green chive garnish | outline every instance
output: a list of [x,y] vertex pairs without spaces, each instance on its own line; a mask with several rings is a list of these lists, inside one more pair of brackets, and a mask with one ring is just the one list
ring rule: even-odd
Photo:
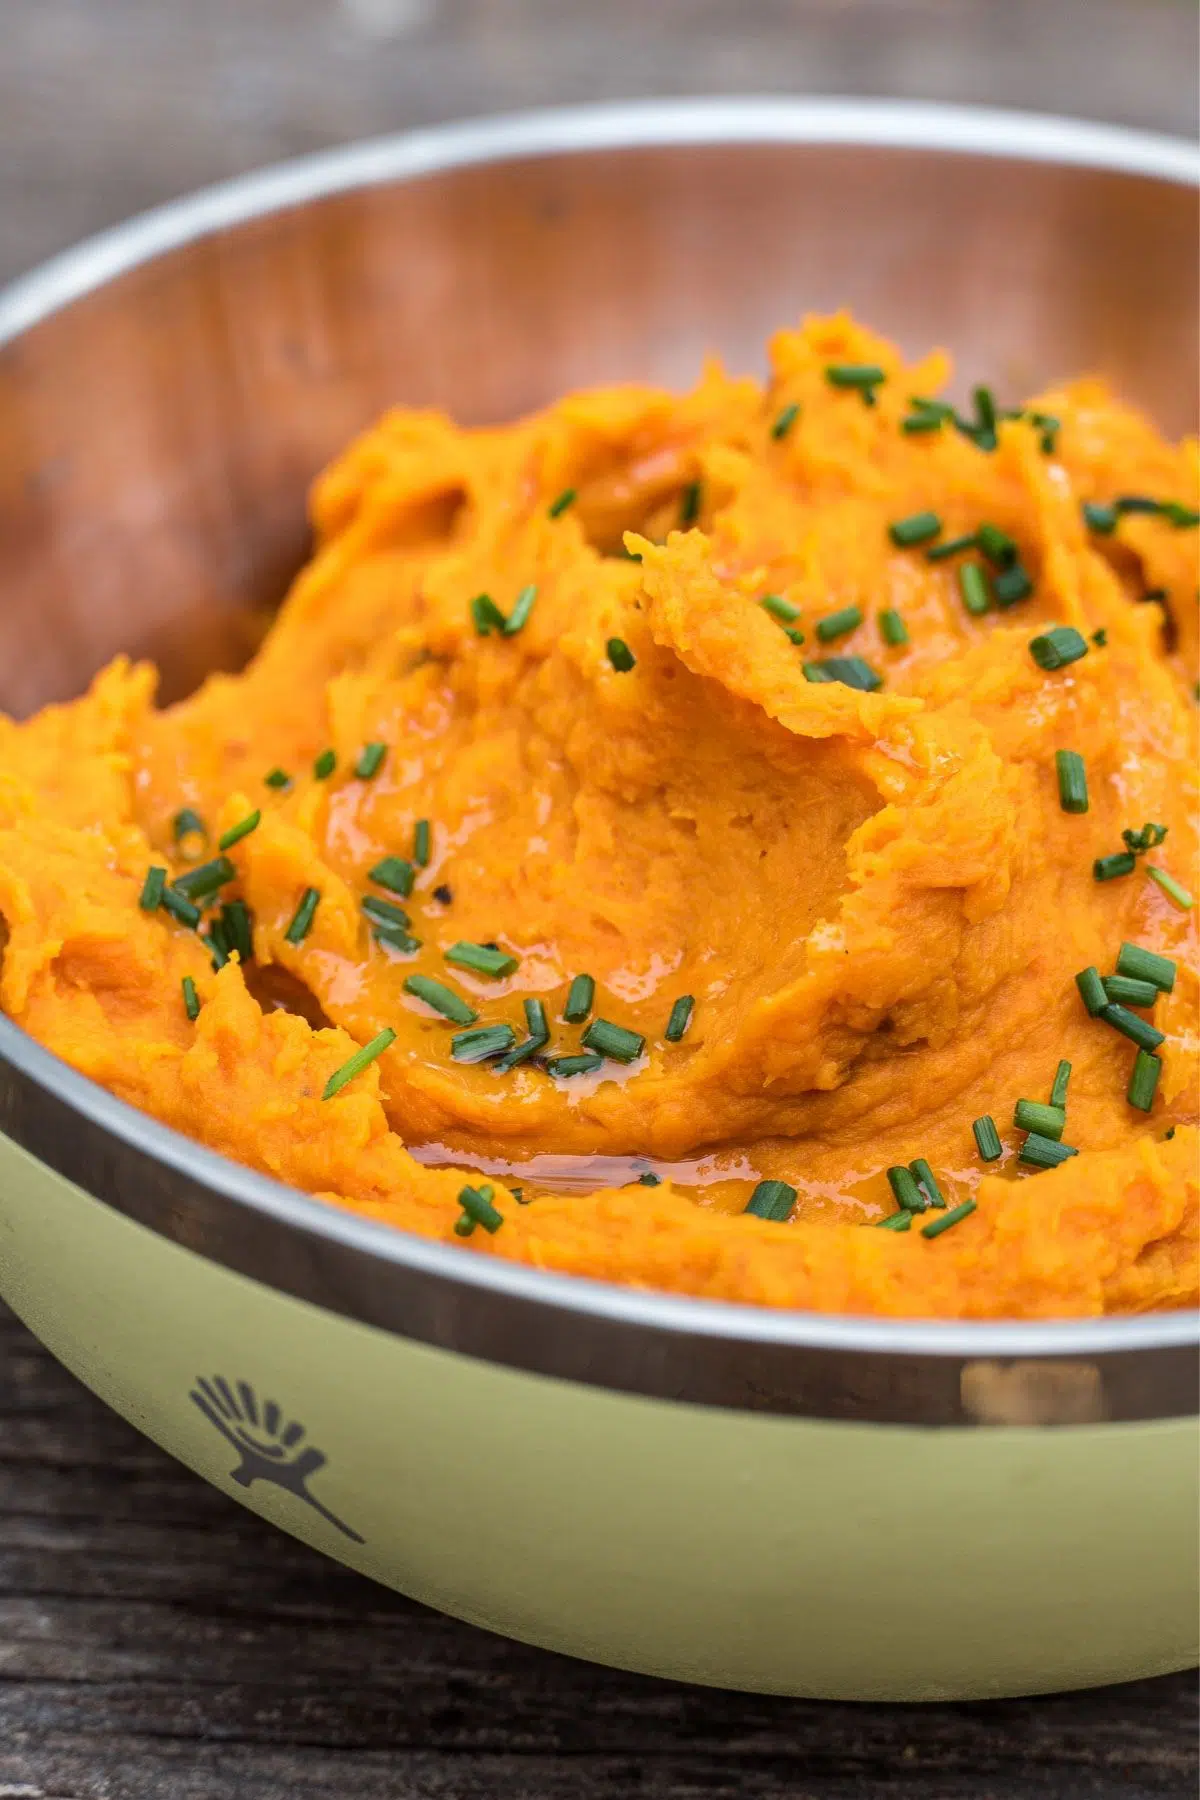
[[213,970],[218,971],[229,961],[229,946],[220,920],[214,920],[210,925],[207,934],[199,933],[200,937],[210,950]]
[[878,622],[881,634],[885,643],[892,647],[902,646],[908,643],[909,635],[902,617],[898,611],[889,608],[878,612]]
[[911,1228],[913,1216],[912,1212],[902,1209],[875,1223],[877,1228],[898,1231],[907,1231]]
[[939,1218],[929,1222],[921,1227],[921,1234],[924,1238],[933,1239],[971,1215],[976,1210],[977,1202],[973,1199],[967,1199],[946,1212]]
[[1076,1148],[1036,1132],[1031,1132],[1024,1141],[1019,1152],[1019,1161],[1040,1169],[1053,1168],[1079,1153]]
[[1144,1050],[1154,1051],[1164,1042],[1165,1034],[1148,1021],[1119,1004],[1110,1004],[1105,1006],[1099,1015],[1103,1020]]
[[285,934],[286,941],[298,946],[308,935],[321,897],[319,890],[309,886],[305,891]]
[[411,862],[396,856],[386,856],[368,872],[368,880],[406,898],[411,894],[415,878],[415,871]]
[[182,981],[182,994],[186,1015],[189,1021],[194,1022],[198,1018],[200,1010],[200,1002],[194,980],[189,976],[183,976]]
[[770,429],[770,436],[777,441],[782,440],[790,430],[800,413],[799,404],[793,402],[785,406],[776,417]]
[[1176,976],[1176,964],[1172,959],[1153,952],[1139,945],[1124,941],[1120,947],[1116,964],[1116,973],[1150,982],[1164,993],[1173,992]]
[[812,662],[806,662],[801,666],[806,681],[813,683],[825,683],[832,682],[834,678],[823,665]]
[[1117,513],[1115,507],[1101,503],[1091,502],[1084,502],[1082,506],[1082,515],[1085,523],[1092,532],[1101,535],[1108,535],[1115,531],[1117,520]]
[[1051,1089],[1050,1100],[1051,1105],[1065,1110],[1067,1102],[1068,1087],[1073,1065],[1068,1060],[1060,1060]]
[[987,577],[981,565],[973,562],[959,564],[957,571],[957,580],[964,607],[971,616],[981,616],[989,610],[990,598]]
[[147,871],[139,900],[140,909],[150,912],[157,909],[161,902],[166,882],[167,869],[157,866],[150,866]]
[[822,665],[829,679],[865,692],[875,692],[883,686],[883,679],[863,658],[856,656],[827,658]]
[[1118,974],[1102,978],[1108,1002],[1130,1006],[1148,1008],[1156,1003],[1160,991],[1154,983],[1137,978]]
[[422,940],[412,936],[406,928],[381,924],[375,924],[372,929],[373,941],[385,947],[410,956],[422,947]]
[[1160,512],[1175,528],[1179,529],[1197,526],[1200,522],[1200,512],[1177,502],[1170,501],[1160,503]]
[[467,941],[458,941],[443,953],[445,960],[454,965],[481,974],[497,978],[512,974],[519,967],[519,959],[509,953],[490,945],[482,945]]
[[[190,808],[183,808],[175,814],[173,821],[173,838],[184,854],[199,855],[209,842],[208,831],[204,821],[196,811]],[[184,850],[184,839],[200,839],[199,847],[191,851]]]
[[405,991],[422,1001],[436,1012],[453,1023],[466,1026],[476,1022],[478,1015],[458,994],[436,979],[421,975],[407,977],[404,983]]
[[818,640],[825,643],[854,631],[863,621],[862,610],[856,605],[848,605],[824,616],[816,621],[815,629]]
[[910,396],[909,403],[921,416],[931,418],[939,424],[954,419],[956,415],[953,407],[945,402],[921,396]]
[[787,1221],[797,1197],[797,1190],[785,1182],[777,1180],[763,1180],[757,1184],[746,1207],[745,1212],[770,1221],[782,1223]]
[[594,1054],[575,1054],[555,1057],[547,1059],[545,1066],[548,1073],[555,1078],[570,1078],[578,1075],[592,1072],[602,1067],[604,1057]]
[[160,906],[179,923],[193,929],[199,925],[201,916],[200,909],[168,883],[164,888],[160,900]]
[[336,756],[332,748],[326,748],[315,760],[313,766],[313,773],[316,780],[326,780],[333,772],[336,765]]
[[1098,969],[1093,964],[1076,975],[1075,981],[1086,1008],[1091,1016],[1098,1016],[1109,1002]]
[[1060,750],[1055,753],[1055,762],[1061,809],[1066,813],[1079,815],[1087,813],[1089,804],[1085,762],[1081,754],[1071,750]]
[[935,413],[927,412],[909,415],[901,420],[901,430],[907,434],[913,434],[939,431],[944,420]]
[[935,1208],[944,1208],[946,1203],[928,1162],[922,1158],[917,1158],[910,1163],[909,1167],[928,1205]]
[[677,998],[672,1007],[665,1033],[666,1041],[674,1043],[682,1039],[689,1026],[695,1005],[694,997],[689,994]]
[[993,1119],[989,1114],[976,1119],[973,1123],[972,1128],[979,1155],[985,1161],[995,1161],[1002,1156],[1003,1146]]
[[573,504],[577,497],[577,490],[573,487],[568,487],[561,492],[551,503],[547,509],[548,517],[554,519],[558,517],[563,513]]
[[221,924],[226,942],[231,950],[236,950],[242,965],[247,964],[254,956],[251,916],[247,908],[240,899],[223,904],[221,911]]
[[652,1187],[661,1185],[661,1179],[658,1175],[651,1171],[645,1171],[638,1178],[638,1183],[643,1186]]
[[473,1063],[483,1061],[494,1056],[503,1056],[515,1047],[516,1035],[510,1024],[472,1028],[455,1034],[451,1041],[451,1056],[460,1062]]
[[805,643],[805,635],[803,631],[799,629],[791,627],[785,627],[785,635],[793,645],[800,646]]
[[925,557],[928,562],[939,562],[967,550],[977,548],[975,533],[971,533],[944,541],[926,550]]
[[283,789],[291,786],[291,778],[283,769],[276,767],[271,770],[264,778],[265,785],[273,789]]
[[410,918],[406,911],[393,902],[381,899],[373,895],[367,895],[362,898],[361,903],[362,911],[372,923],[391,931],[406,932],[410,924]]
[[680,510],[680,523],[684,528],[692,526],[699,515],[702,495],[702,483],[698,480],[694,480],[685,486],[682,492]]
[[976,420],[973,425],[964,427],[962,420],[956,421],[967,436],[971,436],[981,450],[992,451],[997,445],[995,401],[991,390],[985,386],[976,386],[973,390],[973,399],[976,410]]
[[481,593],[473,598],[470,604],[471,615],[476,632],[481,636],[487,636],[493,630],[503,633],[507,621],[503,613],[487,593]]
[[1132,873],[1136,866],[1136,859],[1133,853],[1128,851],[1108,855],[1093,861],[1093,877],[1098,882],[1104,882],[1126,876]]
[[1025,1099],[1017,1100],[1014,1110],[1014,1125],[1017,1129],[1038,1134],[1056,1140],[1061,1139],[1065,1124],[1065,1110],[1059,1106],[1045,1104]]
[[1033,591],[1033,580],[1025,568],[1019,561],[993,575],[992,591],[998,605],[1006,608],[1028,597]]
[[194,901],[207,898],[236,877],[237,871],[232,862],[224,855],[196,867],[177,877],[174,883],[175,891]]
[[544,1004],[540,999],[528,998],[523,1002],[527,1026],[529,1035],[496,1065],[497,1072],[504,1073],[529,1060],[541,1050],[549,1040],[550,1034]]
[[481,1226],[490,1234],[494,1234],[504,1222],[503,1216],[492,1203],[495,1189],[490,1185],[484,1185],[477,1189],[466,1185],[459,1193],[457,1200],[463,1212],[453,1228],[458,1236],[469,1236],[476,1226]]
[[1017,559],[1019,548],[1015,540],[1007,533],[989,522],[984,522],[977,528],[975,536],[978,547],[989,562],[998,569],[1007,568]]
[[876,365],[841,363],[827,365],[824,372],[828,383],[835,387],[849,389],[870,390],[885,380],[885,371]]
[[895,1165],[887,1169],[886,1173],[888,1181],[899,1208],[913,1213],[926,1211],[927,1202],[911,1170],[905,1165]]
[[606,653],[611,666],[618,672],[628,672],[635,667],[636,658],[625,642],[620,637],[612,637],[607,640]]
[[564,1022],[577,1023],[586,1019],[591,1011],[594,1002],[595,984],[594,978],[588,974],[578,974],[571,982],[563,1014]]
[[222,835],[218,842],[218,848],[223,852],[231,848],[254,831],[261,821],[261,811],[255,810]]
[[630,1064],[642,1054],[645,1046],[645,1039],[642,1035],[597,1017],[588,1026],[580,1040],[586,1049],[625,1064]]
[[431,849],[431,831],[430,820],[420,819],[414,823],[412,861],[419,867],[426,867],[430,861]]
[[531,1036],[540,1038],[544,1041],[549,1039],[549,1027],[544,1002],[539,998],[526,998],[523,1003],[527,1027]]
[[1087,642],[1074,627],[1056,627],[1045,633],[1034,637],[1029,644],[1030,651],[1036,663],[1044,670],[1053,671],[1072,663],[1087,654],[1088,648]]
[[922,511],[892,522],[888,527],[888,532],[893,544],[902,548],[920,544],[938,535],[942,529],[942,523],[937,513],[932,511]]
[[1150,1112],[1162,1069],[1161,1059],[1147,1050],[1139,1048],[1135,1060],[1127,1091],[1127,1101],[1134,1107],[1145,1112]]
[[1137,854],[1141,854],[1162,844],[1168,832],[1168,826],[1154,822],[1146,822],[1137,830],[1127,828],[1122,831],[1122,838],[1127,850]]
[[377,741],[371,741],[364,745],[354,767],[354,773],[357,778],[364,780],[372,779],[378,773],[386,755],[386,745]]
[[535,584],[528,584],[520,590],[509,615],[502,627],[503,635],[514,636],[523,629],[531,614],[537,595],[537,588]]
[[1195,904],[1195,897],[1167,872],[1156,866],[1147,864],[1144,869],[1146,873],[1167,895],[1170,900],[1181,910],[1190,910]]
[[386,1027],[366,1045],[361,1047],[336,1071],[329,1077],[322,1094],[322,1100],[329,1100],[381,1055],[395,1041],[396,1033],[391,1027]]
[[800,609],[776,594],[769,594],[762,597],[759,603],[762,608],[783,624],[792,624],[800,615]]

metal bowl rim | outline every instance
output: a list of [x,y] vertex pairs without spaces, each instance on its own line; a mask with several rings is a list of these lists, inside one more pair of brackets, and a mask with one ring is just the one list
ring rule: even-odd
[[[86,240],[0,290],[0,348],[65,307],[144,263],[213,233],[290,208],[353,190],[495,161],[635,148],[775,143],[928,150],[947,155],[986,155],[1105,170],[1200,187],[1200,148],[1181,139],[1051,116],[934,103],[838,98],[786,99],[746,96],[557,108],[485,118],[361,142],[279,164],[196,192]],[[242,1207],[378,1260],[460,1285],[646,1329],[773,1346],[953,1358],[1037,1358],[1168,1349],[1200,1342],[1200,1314],[1190,1311],[1086,1319],[970,1322],[804,1313],[627,1288],[472,1254],[327,1205],[219,1155],[117,1098],[71,1068],[0,1014],[0,1055],[38,1086],[56,1092],[89,1121]]]

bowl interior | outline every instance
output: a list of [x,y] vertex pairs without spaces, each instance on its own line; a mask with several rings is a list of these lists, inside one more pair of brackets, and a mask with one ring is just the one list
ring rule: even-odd
[[505,419],[583,383],[636,378],[686,385],[709,350],[739,369],[760,370],[767,334],[805,311],[849,307],[917,353],[938,342],[955,351],[962,389],[985,379],[1010,403],[1057,375],[1097,369],[1175,434],[1192,426],[1197,392],[1195,197],[1188,187],[1144,175],[933,147],[742,141],[519,155],[326,194],[217,228],[130,268],[0,346],[0,528],[5,548],[5,603],[0,612],[0,707],[19,716],[76,692],[118,650],[158,660],[166,699],[185,693],[210,668],[239,666],[305,551],[305,490],[312,476],[345,441],[390,403],[440,406],[469,423]]

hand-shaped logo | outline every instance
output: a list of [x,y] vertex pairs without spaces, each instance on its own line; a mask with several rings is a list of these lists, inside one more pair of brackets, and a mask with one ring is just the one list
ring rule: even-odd
[[328,1461],[322,1452],[313,1447],[299,1448],[306,1432],[300,1422],[285,1422],[278,1404],[270,1399],[261,1404],[252,1386],[241,1379],[233,1385],[222,1376],[198,1377],[189,1397],[209,1421],[235,1447],[240,1459],[230,1477],[245,1488],[258,1480],[267,1481],[295,1495],[351,1540],[362,1544],[363,1538],[323,1505],[308,1489],[309,1479]]

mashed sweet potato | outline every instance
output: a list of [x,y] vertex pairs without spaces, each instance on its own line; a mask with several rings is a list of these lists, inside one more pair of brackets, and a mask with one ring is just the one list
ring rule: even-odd
[[[839,316],[776,337],[767,388],[712,366],[686,398],[633,386],[575,395],[515,426],[463,431],[437,413],[392,412],[322,475],[312,497],[316,549],[251,667],[158,712],[153,669],[117,660],[79,701],[0,728],[0,911],[7,926],[0,1004],[32,1036],[111,1091],[237,1160],[395,1226],[556,1271],[762,1304],[897,1315],[1040,1317],[1175,1307],[1195,1298],[1197,1185],[1196,755],[1197,457],[1087,379],[997,418],[985,392],[965,419],[928,400],[949,375],[943,356],[906,369],[894,349]],[[1066,1117],[1040,1113],[1032,1140],[1013,1124],[1017,1101],[1048,1105],[1056,1080]],[[1058,751],[1081,757],[1087,809],[1061,787]],[[1002,1154],[983,1161],[973,1124],[991,1120]],[[368,1043],[377,1052],[339,1085],[330,1079]]]

